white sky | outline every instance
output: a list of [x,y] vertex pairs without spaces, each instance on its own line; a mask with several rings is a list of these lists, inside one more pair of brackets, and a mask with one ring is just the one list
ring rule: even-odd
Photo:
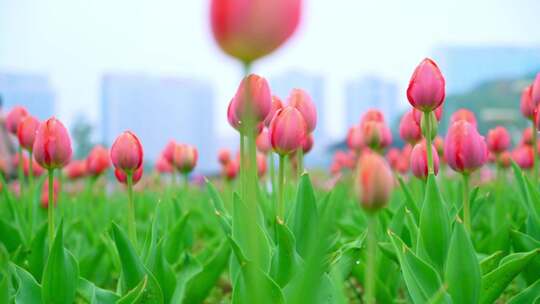
[[[58,93],[58,115],[69,123],[80,113],[87,113],[96,122],[99,114],[99,77],[105,72],[142,72],[208,79],[216,86],[219,102],[218,118],[225,130],[225,107],[236,87],[241,72],[238,64],[221,53],[214,43],[209,28],[207,0],[0,0],[0,70],[34,72],[48,74]],[[455,0],[451,1],[429,0],[380,0],[372,1],[350,0],[305,0],[305,12],[301,28],[286,46],[273,55],[261,61],[255,68],[256,73],[268,76],[292,69],[299,69],[325,75],[327,82],[326,102],[337,109],[329,114],[333,134],[339,133],[342,110],[342,86],[347,79],[373,73],[398,81],[401,87],[405,87],[413,68],[424,57],[429,55],[434,46],[443,44],[474,45],[540,45],[540,17],[540,0]]]

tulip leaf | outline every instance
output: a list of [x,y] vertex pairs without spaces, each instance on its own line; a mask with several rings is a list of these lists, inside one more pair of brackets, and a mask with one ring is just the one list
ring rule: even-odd
[[451,296],[454,303],[478,303],[480,295],[481,283],[481,272],[477,257],[472,243],[463,225],[460,221],[456,221],[449,247],[445,270],[445,280],[448,287],[448,292]]
[[450,222],[447,211],[436,182],[435,175],[430,174],[427,181],[425,197],[421,212],[419,229],[423,247],[437,270],[442,273],[444,266],[450,239]]
[[497,251],[491,255],[486,257],[480,261],[480,266],[482,274],[483,275],[484,275],[496,269],[499,264],[501,260],[504,256],[504,252],[502,251]]
[[13,271],[12,269],[13,276],[16,282],[18,287],[15,296],[15,303],[18,304],[27,304],[25,303],[39,304],[43,303],[41,295],[41,287],[36,281],[33,276],[24,269],[19,266],[15,264],[11,264]]
[[[515,252],[527,252],[535,249],[540,248],[540,242],[528,235],[518,231],[511,231],[511,234],[513,246]],[[529,284],[531,284],[540,278],[540,256],[537,256],[528,266],[523,272],[524,277]]]
[[260,270],[261,269],[251,262],[247,262],[241,266],[241,270],[235,282],[233,291],[232,300],[232,304],[247,304],[254,303],[255,299],[258,304],[284,304],[285,302],[284,295],[279,287],[270,277]]
[[532,303],[536,304],[540,302],[540,279],[533,284],[522,291],[518,294],[516,295],[508,301],[508,304],[528,304]]
[[115,303],[118,304],[125,304],[146,303],[144,302],[143,301],[144,295],[144,291],[146,290],[148,282],[148,276],[144,276],[143,278],[134,288],[129,291],[121,298]]
[[316,241],[318,228],[318,215],[315,196],[311,182],[308,174],[304,173],[301,178],[298,190],[295,207],[292,217],[291,224],[291,229],[294,235],[296,242],[296,248],[299,254],[305,259]]
[[5,219],[0,218],[0,242],[3,243],[6,248],[9,252],[13,252],[16,249],[22,244],[22,237],[20,233],[20,230],[16,228],[12,225],[4,220]]
[[153,265],[152,273],[153,273],[162,290],[164,299],[164,303],[169,303],[172,297],[175,290],[177,284],[177,280],[174,272],[171,266],[167,260],[164,253],[163,248],[163,242],[158,242],[155,255],[155,261]]
[[401,176],[399,174],[398,177],[398,181],[403,193],[405,197],[405,202],[407,209],[411,211],[413,214],[413,218],[415,222],[416,225],[420,216],[420,211],[417,204],[413,198],[413,197],[410,190],[406,184],[404,182]]
[[114,304],[119,298],[119,296],[111,291],[102,289],[95,286],[94,283],[80,277],[78,284],[78,293],[87,303],[92,304]]
[[271,269],[271,276],[282,289],[291,279],[293,275],[297,272],[301,264],[301,258],[296,251],[295,240],[294,236],[284,223],[280,222],[276,222],[276,231],[277,245],[276,252],[273,257]]
[[540,253],[540,249],[536,249],[526,253],[515,253],[508,256],[501,260],[499,267],[482,277],[482,289],[480,301],[483,304],[492,303],[503,293],[506,288],[515,277]]
[[166,238],[164,242],[164,246],[163,250],[168,262],[172,264],[176,263],[180,257],[180,256],[186,245],[184,239],[186,231],[187,224],[191,213],[186,213],[174,224],[172,229],[168,232]]

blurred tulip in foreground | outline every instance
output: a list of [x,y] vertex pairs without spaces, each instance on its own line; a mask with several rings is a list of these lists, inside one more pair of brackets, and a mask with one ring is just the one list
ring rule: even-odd
[[394,180],[391,170],[383,157],[375,153],[367,153],[360,158],[357,176],[357,183],[359,194],[359,201],[364,209],[371,212],[378,210],[386,206],[389,200],[393,188]]
[[90,152],[86,160],[87,164],[86,168],[89,175],[94,176],[98,176],[107,170],[110,166],[109,153],[107,149],[100,145],[96,145]]
[[23,117],[19,124],[17,134],[18,140],[20,145],[26,150],[32,152],[35,139],[37,131],[40,123],[38,119],[30,115],[25,116],[27,117]]
[[487,142],[488,148],[493,154],[498,154],[508,149],[511,143],[510,133],[502,126],[498,126],[488,132],[487,137]]
[[532,85],[528,85],[530,86],[525,87],[522,92],[520,104],[520,108],[522,115],[526,118],[530,120],[532,120],[535,118],[536,106],[533,101],[532,96]]
[[301,113],[295,108],[291,106],[287,106],[278,112],[272,121],[269,129],[270,141],[275,152],[281,155],[285,155],[293,153],[302,147],[302,143],[307,133],[306,123]]
[[111,148],[110,153],[110,157],[115,168],[119,169],[127,173],[133,172],[135,170],[141,167],[143,162],[143,148],[141,143],[137,136],[133,132],[129,131],[124,131],[121,135],[117,137]]
[[49,118],[47,121],[41,122],[37,131],[33,148],[33,154],[36,161],[45,169],[54,169],[61,168],[68,164],[71,159],[72,153],[71,141],[67,130],[61,122],[55,118]]
[[19,106],[14,106],[8,113],[5,120],[7,130],[13,135],[17,135],[19,125],[25,117],[29,115],[28,111],[23,107]]
[[534,164],[534,151],[532,147],[533,146],[525,145],[520,145],[512,151],[512,158],[522,169],[527,170],[533,168]]
[[[428,168],[427,155],[426,151],[427,147],[425,140],[415,145],[411,152],[410,161],[410,165],[412,173],[418,178],[422,179],[426,179],[428,175]],[[431,146],[433,158],[433,164],[434,174],[437,175],[439,168],[439,159],[438,154],[435,147]]]
[[427,112],[432,111],[437,108],[443,103],[445,96],[445,80],[437,65],[433,60],[426,58],[417,66],[410,80],[407,92],[407,97],[411,105],[415,108],[423,112]]
[[444,153],[445,158],[450,167],[454,170],[461,173],[469,173],[479,168],[485,164],[488,158],[488,152],[486,143],[484,137],[480,135],[474,125],[464,120],[459,120],[451,125],[445,138]]

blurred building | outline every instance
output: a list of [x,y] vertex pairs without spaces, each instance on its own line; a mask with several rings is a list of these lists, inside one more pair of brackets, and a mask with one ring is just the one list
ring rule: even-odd
[[347,128],[359,122],[362,115],[369,109],[378,109],[383,112],[388,123],[393,126],[393,123],[403,111],[400,109],[399,100],[399,89],[397,83],[375,76],[366,76],[346,83],[345,92],[346,100],[345,105]]
[[446,79],[447,90],[447,94],[460,94],[468,91],[486,82],[502,79],[516,79],[540,70],[540,48],[518,47],[477,47],[469,46],[455,47],[443,46],[435,49],[433,56],[439,65]]
[[144,147],[145,159],[154,161],[170,139],[196,146],[199,151],[199,160],[196,171],[205,173],[217,170],[216,153],[216,135],[214,121],[214,94],[211,85],[205,82],[195,80],[178,78],[158,77],[142,74],[114,74],[104,76],[102,83],[102,124],[101,129],[103,142],[110,146],[118,135],[125,130],[131,130],[138,135]]
[[280,97],[285,104],[291,90],[295,88],[299,88],[305,90],[311,97],[317,109],[317,125],[314,134],[314,148],[306,158],[306,164],[310,166],[322,166],[327,162],[326,147],[332,143],[325,117],[326,112],[325,97],[325,82],[322,76],[299,71],[289,71],[269,78],[272,94]]
[[33,115],[42,120],[51,117],[55,112],[55,93],[47,77],[43,75],[19,73],[0,73],[0,93],[4,103],[3,108],[7,111],[15,105],[23,105]]

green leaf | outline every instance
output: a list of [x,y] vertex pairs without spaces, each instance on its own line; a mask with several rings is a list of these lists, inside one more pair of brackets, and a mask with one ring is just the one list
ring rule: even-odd
[[44,223],[39,229],[31,242],[30,253],[28,256],[28,268],[29,270],[35,278],[42,278],[43,272],[44,267],[46,262],[48,253],[47,230],[47,223]]
[[280,222],[276,222],[276,231],[277,243],[276,254],[274,254],[270,273],[272,277],[280,287],[284,287],[289,282],[300,266],[301,262],[301,259],[296,251],[295,239],[291,231],[287,228],[285,224]]
[[5,271],[1,272],[0,273],[0,303],[8,303],[10,302],[10,298],[9,283],[10,277],[9,272]]
[[154,266],[152,272],[154,275],[162,290],[164,299],[164,303],[169,303],[172,297],[176,287],[177,281],[175,274],[171,266],[168,262],[163,251],[163,242],[159,242],[156,249]]
[[42,304],[41,287],[36,281],[32,275],[22,268],[15,264],[11,264],[13,270],[14,276],[18,286],[15,296],[15,304],[25,304],[29,303],[36,304]]
[[485,304],[494,302],[504,291],[510,283],[539,253],[540,249],[537,249],[526,253],[517,253],[509,255],[502,260],[498,268],[487,274],[482,277],[482,290],[480,303]]
[[[511,231],[513,246],[515,252],[527,252],[535,249],[540,248],[540,242],[528,235],[517,231]],[[540,278],[540,256],[537,256],[529,265],[523,272],[524,276],[529,284],[533,283]]]
[[55,238],[43,273],[42,284],[42,299],[45,304],[72,304],[74,301],[77,288],[78,276],[78,266],[74,257],[63,247],[63,222],[61,222],[57,230]]
[[318,230],[318,215],[315,196],[311,182],[308,174],[304,173],[301,178],[298,190],[295,207],[291,224],[291,229],[294,235],[296,242],[296,248],[299,254],[305,259],[306,257],[312,249],[317,237],[316,233]]
[[176,263],[180,257],[185,248],[185,244],[184,239],[186,231],[187,224],[191,213],[186,213],[176,222],[171,230],[167,234],[164,245],[164,252],[168,262],[172,264]]
[[482,275],[484,275],[496,269],[499,264],[499,263],[504,256],[504,252],[502,251],[498,251],[489,256],[484,258],[480,263],[480,267],[481,269]]
[[424,249],[438,271],[441,273],[444,267],[450,238],[450,222],[447,211],[436,182],[435,176],[430,174],[427,181],[425,197],[420,217],[420,235]]
[[202,303],[207,297],[216,284],[228,263],[230,255],[230,248],[226,242],[223,242],[216,250],[214,255],[207,263],[200,272],[195,275],[188,283],[186,287],[186,294],[183,303]]
[[284,304],[285,300],[282,292],[278,285],[267,275],[263,272],[257,266],[250,262],[248,262],[241,266],[241,271],[236,280],[234,286],[232,298],[232,304],[253,304],[255,299],[257,304]]
[[528,304],[532,303],[536,304],[540,302],[540,279],[533,284],[512,298],[508,301],[508,304]]
[[403,275],[404,280],[410,295],[414,303],[426,303],[430,299],[438,292],[442,285],[441,280],[435,269],[415,255],[396,234],[390,231],[389,235],[395,251],[398,257]]
[[379,241],[378,246],[384,254],[390,259],[394,261],[399,264],[399,261],[392,243],[386,242],[380,242]]
[[411,211],[413,214],[413,218],[416,225],[420,216],[420,211],[416,203],[413,198],[411,193],[408,187],[404,182],[401,176],[397,174],[399,184],[405,197],[405,202],[407,209]]
[[95,286],[94,283],[82,278],[79,278],[78,287],[78,293],[87,303],[92,304],[114,304],[119,299],[118,295],[108,290],[102,289]]
[[143,303],[144,294],[147,287],[148,280],[148,276],[144,276],[142,280],[131,290],[128,292],[121,298],[115,303],[118,304],[126,304],[145,303],[144,301]]
[[450,243],[448,255],[446,263],[445,274],[445,280],[448,286],[448,292],[451,296],[454,303],[469,303],[473,304],[478,302],[480,296],[481,282],[481,275],[480,268],[473,245],[462,223],[456,220],[453,234]]
[[22,243],[22,237],[19,230],[9,223],[4,220],[5,219],[0,218],[0,240],[4,245],[9,252],[12,252],[19,247]]

